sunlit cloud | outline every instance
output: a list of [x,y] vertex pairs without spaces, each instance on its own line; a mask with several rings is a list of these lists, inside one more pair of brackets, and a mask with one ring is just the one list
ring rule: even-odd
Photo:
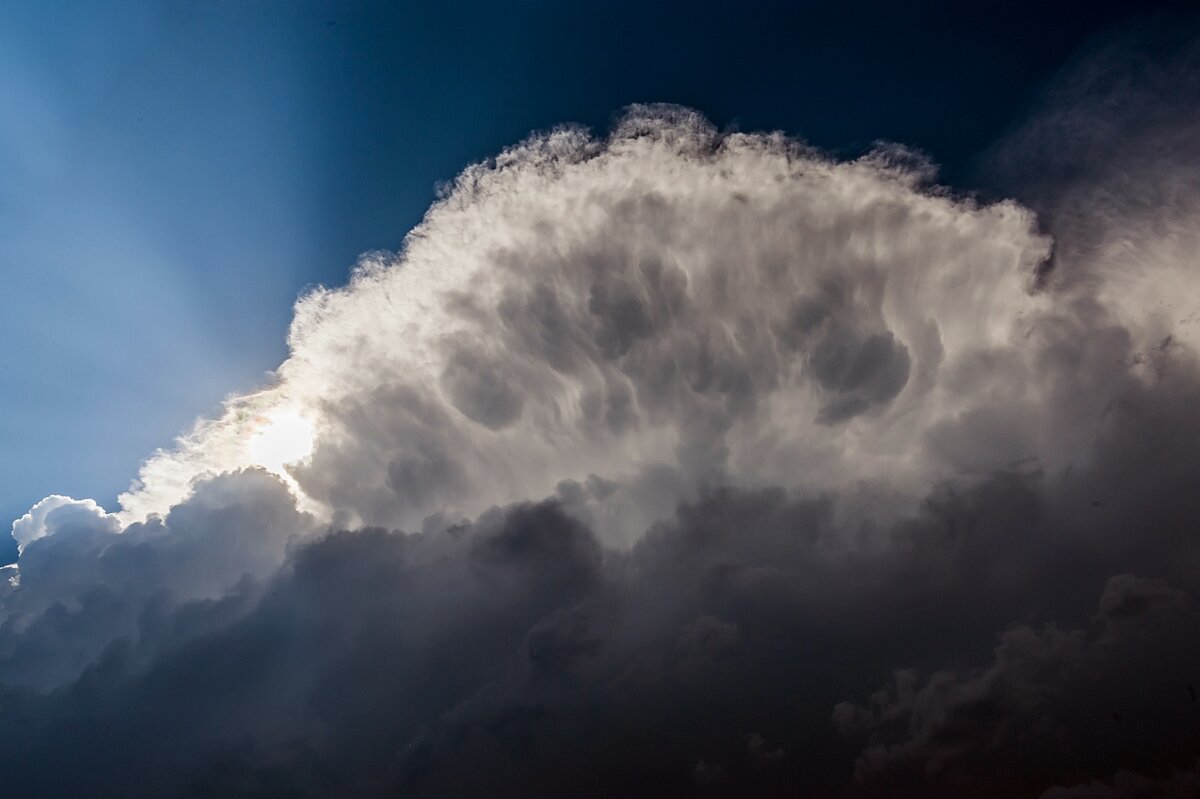
[[256,430],[251,434],[247,444],[248,456],[252,464],[260,466],[282,477],[288,477],[287,466],[309,457],[313,449],[316,434],[313,424],[296,411],[283,408],[255,420]]

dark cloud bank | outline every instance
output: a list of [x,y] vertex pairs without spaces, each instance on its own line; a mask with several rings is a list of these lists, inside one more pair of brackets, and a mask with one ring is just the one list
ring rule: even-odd
[[[601,392],[581,401],[592,438],[647,428],[659,412],[680,426],[673,458],[626,479],[566,475],[547,491],[473,513],[434,514],[404,529],[358,523],[384,514],[367,490],[374,472],[388,502],[425,513],[428,496],[460,497],[483,483],[448,415],[481,441],[538,414],[537,374],[518,382],[485,342],[461,337],[442,342],[436,403],[391,373],[333,413],[341,439],[322,439],[293,486],[261,468],[204,477],[170,512],[132,523],[62,498],[18,523],[19,578],[5,588],[0,640],[0,778],[5,796],[669,796],[1192,797],[1200,795],[1200,413],[1200,358],[1186,313],[1164,322],[1143,312],[1109,277],[1124,256],[1105,241],[1143,243],[1155,257],[1133,265],[1172,290],[1167,303],[1198,298],[1195,254],[1175,250],[1196,234],[1195,106],[1144,123],[1117,115],[1128,169],[1095,166],[1118,148],[1110,142],[1070,151],[1084,177],[1029,200],[1063,226],[1053,266],[1032,264],[1040,323],[1010,340],[978,347],[937,373],[913,326],[893,329],[869,281],[826,279],[823,292],[785,302],[769,351],[794,355],[814,394],[806,424],[828,436],[883,430],[876,420],[936,382],[971,400],[948,404],[911,439],[921,489],[911,503],[884,477],[812,481],[777,468],[750,482],[733,473],[740,419],[753,418],[783,377],[736,365],[754,337],[711,338],[696,352],[666,332],[701,291],[643,240],[640,273],[590,276],[577,306],[591,327],[580,327],[547,283],[495,301],[501,341],[566,376],[606,363]],[[710,155],[675,149],[671,159],[708,159],[721,138],[680,109],[641,109],[607,143],[588,141],[589,159],[640,140],[700,130]],[[1045,114],[996,157],[1036,157],[1097,106],[1082,103]],[[637,203],[574,205],[563,214],[658,214],[669,229],[681,209],[634,188]],[[921,164],[900,167],[886,150],[870,162],[926,198]],[[1193,49],[1182,48],[1170,89],[1194,99]],[[764,137],[753,146],[815,160],[797,144]],[[678,354],[679,382],[661,371],[666,345]],[[1168,173],[1178,181],[1171,197],[1146,203]],[[403,421],[381,426],[363,397]],[[296,486],[332,512],[296,506]],[[455,295],[457,314],[485,298]],[[463,185],[446,203],[472,201]],[[383,461],[362,453],[396,447]],[[988,211],[955,205],[971,219]]]

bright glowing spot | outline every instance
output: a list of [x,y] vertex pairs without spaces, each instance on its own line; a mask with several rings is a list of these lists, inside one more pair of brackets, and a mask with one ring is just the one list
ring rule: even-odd
[[248,443],[248,453],[252,462],[282,476],[286,476],[285,466],[302,460],[310,455],[314,445],[315,431],[311,422],[293,410],[271,412],[266,418],[265,423],[252,437]]

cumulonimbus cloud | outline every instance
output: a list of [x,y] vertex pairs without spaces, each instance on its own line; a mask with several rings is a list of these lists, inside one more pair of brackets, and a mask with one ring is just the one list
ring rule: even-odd
[[[676,474],[682,490],[707,481],[836,489],[856,480],[881,480],[918,495],[938,469],[989,468],[1025,457],[1064,463],[1081,452],[1053,453],[1037,443],[1045,383],[1031,374],[1052,309],[1032,284],[1050,249],[1028,212],[1009,202],[987,206],[922,188],[923,171],[883,150],[849,163],[835,162],[780,135],[720,134],[695,113],[675,108],[636,108],[604,142],[570,128],[535,137],[488,163],[467,170],[394,256],[367,256],[345,288],[314,291],[299,301],[290,336],[291,354],[269,390],[230,401],[228,411],[145,464],[137,487],[120,499],[128,520],[167,510],[198,476],[253,464],[254,418],[269,424],[282,407],[313,425],[310,456],[290,471],[297,489],[324,518],[415,529],[431,514],[472,517],[493,504],[545,496],[563,479],[602,478],[620,488],[655,468]],[[990,450],[930,446],[929,437],[998,397],[1009,392],[1019,429],[997,433]],[[630,543],[663,508],[632,514],[636,499],[617,493],[631,518],[614,513],[608,540]]]
[[[286,359],[267,388],[228,400],[225,410],[147,461],[115,515],[90,502],[50,496],[13,525],[22,556],[0,602],[0,746],[27,752],[18,783],[32,790],[72,793],[71,775],[36,772],[101,718],[123,746],[111,759],[84,757],[93,789],[104,792],[478,795],[480,791],[596,793],[785,791],[799,779],[829,792],[878,790],[872,780],[951,775],[967,763],[982,768],[1087,716],[1061,676],[1096,667],[1109,687],[1172,644],[1164,615],[1195,612],[1181,586],[1196,572],[1195,500],[1161,491],[1196,478],[1197,427],[1186,402],[1200,396],[1198,354],[1183,309],[1199,283],[1174,248],[1156,249],[1145,273],[1114,268],[1110,246],[1086,280],[1058,281],[1063,259],[1030,211],[1011,201],[985,204],[932,185],[929,165],[896,147],[840,162],[780,134],[722,133],[685,108],[634,107],[604,140],[569,127],[538,136],[462,173],[396,253],[364,256],[345,288],[315,290],[298,300]],[[1060,775],[1039,758],[978,795],[1049,785]],[[938,660],[966,652],[979,665],[1000,633],[994,664],[951,669]],[[1077,621],[1081,628],[1003,627],[1029,616]],[[903,666],[894,688],[864,705],[860,692]],[[1173,716],[1158,727],[1171,742],[1181,728]],[[1053,717],[1027,739],[1012,730]],[[156,765],[130,777],[130,757]]]

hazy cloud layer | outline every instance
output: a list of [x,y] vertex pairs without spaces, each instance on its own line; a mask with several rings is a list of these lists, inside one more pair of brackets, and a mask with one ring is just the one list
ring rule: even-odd
[[[1194,588],[1200,575],[1200,353],[1190,313],[1200,313],[1194,239],[1195,184],[1155,203],[1108,204],[1090,216],[1047,213],[1045,227],[1015,201],[986,205],[930,185],[930,165],[895,147],[840,163],[780,135],[718,134],[698,114],[672,107],[638,107],[604,141],[570,128],[536,137],[459,177],[398,254],[366,256],[345,288],[316,290],[298,303],[289,357],[268,389],[240,398],[147,464],[117,513],[52,495],[12,526],[22,557],[0,588],[0,747],[5,785],[16,796],[743,795],[1056,797],[1195,796],[1200,634]],[[1195,174],[1193,149],[1143,149],[1132,136],[1126,162],[1155,187],[1163,174]],[[1039,208],[1090,206],[1112,172],[1034,198]],[[1005,157],[1037,152],[1034,127],[1014,137]]]

